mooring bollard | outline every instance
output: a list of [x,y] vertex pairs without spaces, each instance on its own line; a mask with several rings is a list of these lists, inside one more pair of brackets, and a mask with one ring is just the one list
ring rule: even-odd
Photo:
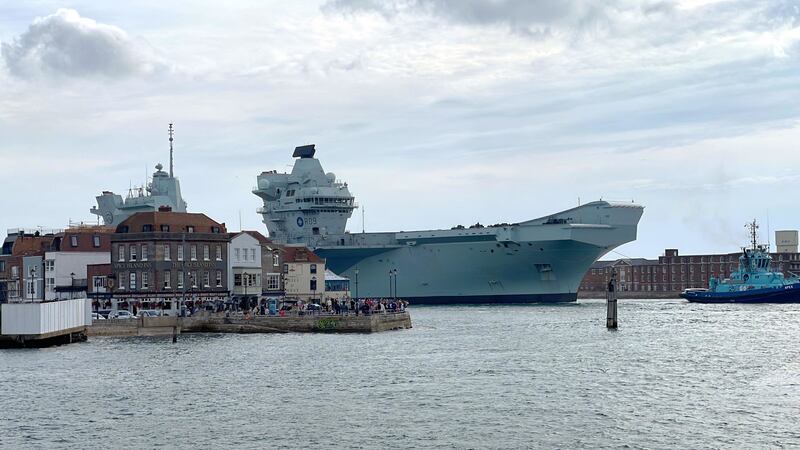
[[177,343],[177,337],[178,333],[177,330],[177,326],[174,326],[173,329],[172,337],[172,341],[173,343]]
[[617,312],[617,299],[615,285],[615,274],[612,274],[611,280],[609,281],[608,286],[606,299],[607,301],[607,329],[615,329],[618,327]]

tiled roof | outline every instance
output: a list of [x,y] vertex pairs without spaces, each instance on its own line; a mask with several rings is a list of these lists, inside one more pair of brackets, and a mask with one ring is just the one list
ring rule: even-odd
[[246,233],[258,240],[261,245],[265,245],[271,243],[271,241],[264,236],[264,235],[257,231],[249,230],[242,230],[242,233]]
[[116,230],[119,234],[127,225],[129,233],[134,233],[143,232],[143,225],[152,225],[155,232],[161,231],[161,225],[169,225],[171,233],[182,232],[186,231],[186,226],[194,226],[194,233],[212,233],[212,227],[218,227],[220,233],[227,233],[224,223],[218,223],[202,213],[184,213],[168,211],[153,211],[136,213],[119,224]]
[[282,248],[283,256],[283,261],[287,263],[299,262],[303,262],[324,263],[324,259],[321,258],[305,246],[285,246]]

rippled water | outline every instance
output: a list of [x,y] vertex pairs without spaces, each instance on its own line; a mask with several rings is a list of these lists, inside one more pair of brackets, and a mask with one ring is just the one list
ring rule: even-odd
[[560,306],[413,307],[414,329],[370,335],[182,335],[176,345],[167,338],[92,338],[90,342],[39,350],[0,350],[0,448],[62,447],[165,448],[215,447],[324,448],[432,447],[441,448],[606,447],[691,448],[800,446],[800,305],[695,305],[677,301],[623,301],[620,306],[620,330],[606,331],[604,304],[595,300]]

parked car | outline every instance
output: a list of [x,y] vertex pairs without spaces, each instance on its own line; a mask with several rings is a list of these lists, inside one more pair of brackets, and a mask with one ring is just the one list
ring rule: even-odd
[[92,314],[92,320],[106,320],[106,317],[99,313],[95,313],[97,312],[93,313]]
[[108,319],[109,314],[113,311],[109,309],[105,309],[103,310],[98,310],[96,314],[100,315],[103,319]]
[[137,319],[137,316],[128,311],[124,310],[121,310],[117,311],[111,311],[108,316],[109,319]]
[[159,310],[150,309],[148,310],[139,310],[137,314],[138,317],[158,317],[162,316],[162,312]]

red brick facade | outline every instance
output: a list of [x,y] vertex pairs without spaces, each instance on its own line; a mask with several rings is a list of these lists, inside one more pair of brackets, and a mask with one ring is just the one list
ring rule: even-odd
[[[617,275],[619,291],[677,293],[687,288],[708,287],[709,277],[725,278],[738,268],[738,259],[741,253],[694,255],[679,256],[677,249],[667,249],[664,256],[660,256],[658,260],[636,259],[621,259],[614,261],[599,261],[592,266],[581,282],[580,290],[584,292],[603,292],[613,270]],[[790,272],[800,273],[800,253],[772,253],[774,270],[782,272],[788,276]]]

